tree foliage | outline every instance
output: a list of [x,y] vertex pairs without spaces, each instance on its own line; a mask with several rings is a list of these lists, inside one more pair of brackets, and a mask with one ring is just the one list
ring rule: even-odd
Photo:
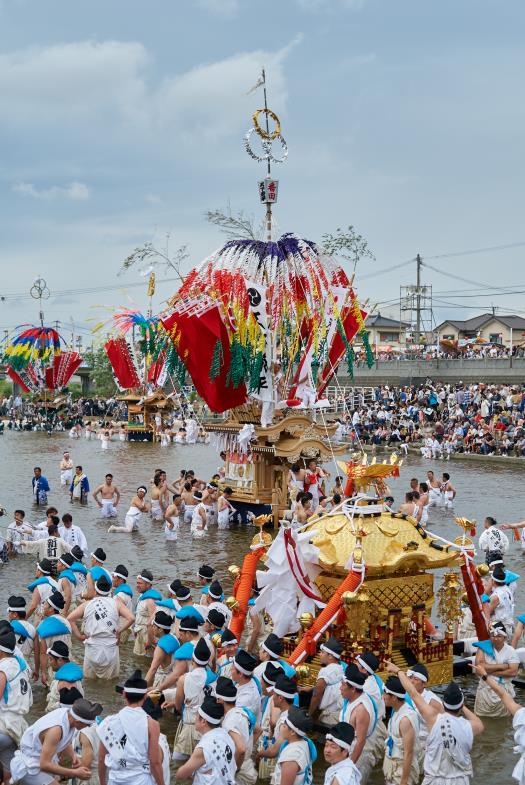
[[368,259],[375,262],[375,256],[368,246],[367,240],[356,231],[353,225],[349,225],[347,230],[337,229],[335,234],[330,233],[322,235],[322,240],[321,247],[323,252],[329,256],[338,256],[348,261],[352,264],[354,269],[361,259]]
[[94,352],[88,351],[85,356],[86,363],[92,367],[92,380],[94,389],[94,393],[98,396],[109,397],[117,393],[118,389],[115,383],[112,368],[103,346],[99,346]]
[[259,233],[255,224],[255,220],[253,215],[247,215],[243,211],[233,212],[229,204],[224,210],[220,208],[206,211],[205,216],[208,222],[218,227],[220,231],[230,239],[235,239],[239,238],[255,240],[259,239]]
[[166,272],[173,271],[179,279],[183,282],[183,275],[181,271],[181,267],[185,260],[189,258],[188,249],[186,245],[182,245],[172,252],[167,249],[163,251],[154,246],[153,242],[147,242],[142,245],[136,247],[128,257],[123,261],[119,275],[135,266],[149,264],[151,267],[162,266]]

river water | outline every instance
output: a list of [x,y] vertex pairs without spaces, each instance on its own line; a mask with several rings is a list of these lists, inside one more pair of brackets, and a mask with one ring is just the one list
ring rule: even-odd
[[[99,508],[91,501],[84,507],[70,504],[68,492],[60,487],[58,466],[64,449],[70,449],[74,463],[82,465],[93,489],[102,482],[105,474],[110,471],[122,494],[119,517],[121,521],[138,484],[148,484],[156,468],[165,468],[171,481],[178,476],[181,469],[194,469],[198,476],[207,479],[217,470],[219,459],[213,448],[203,445],[162,447],[150,444],[112,442],[107,452],[102,450],[98,441],[70,440],[65,434],[23,433],[6,432],[0,440],[0,460],[3,467],[3,480],[0,490],[0,503],[8,513],[0,521],[0,529],[5,530],[15,508],[24,508],[27,520],[35,524],[46,516],[32,505],[31,482],[34,466],[40,465],[51,486],[49,500],[61,513],[72,511],[74,522],[82,527],[91,549],[101,545],[107,553],[110,568],[121,562],[128,567],[131,578],[145,568],[152,570],[160,591],[176,577],[191,584],[195,582],[198,567],[205,561],[216,568],[228,596],[232,587],[226,568],[233,563],[240,564],[254,533],[254,529],[236,528],[227,532],[211,531],[206,539],[192,541],[187,530],[182,530],[177,543],[165,542],[161,525],[144,518],[140,531],[132,534],[107,534],[107,524],[99,520]],[[477,519],[479,534],[484,516],[493,515],[499,522],[521,520],[525,515],[523,493],[523,468],[514,464],[493,466],[488,462],[428,462],[411,454],[403,463],[400,478],[390,483],[397,505],[402,502],[411,477],[426,479],[426,471],[432,467],[438,477],[442,471],[448,471],[458,492],[454,514]],[[516,758],[512,752],[513,743],[510,720],[485,720],[485,732],[472,751],[477,785],[510,781]],[[34,558],[20,556],[0,568],[0,607],[5,609],[10,593],[23,594],[34,573]],[[105,714],[119,709],[122,705],[112,683],[86,681],[86,695],[103,703]],[[431,508],[429,527],[438,534],[453,539],[461,532],[454,522],[452,513]],[[124,679],[137,665],[147,669],[147,660],[136,662],[131,658],[131,647],[128,643],[121,651],[121,672]],[[523,558],[519,544],[513,543],[506,563],[518,574],[523,570]],[[40,714],[45,703],[43,686],[35,686],[32,719]],[[517,612],[525,610],[525,577],[517,587]],[[462,685],[468,692],[468,703],[472,705],[477,681],[469,676]],[[170,717],[163,719],[164,730],[171,738],[174,728]],[[384,782],[379,771],[369,780],[372,785]],[[76,661],[83,662],[77,641],[74,646]],[[517,700],[525,704],[525,693],[517,690]],[[316,781],[322,781],[321,766],[316,769]],[[335,474],[336,468],[326,465],[328,470]]]

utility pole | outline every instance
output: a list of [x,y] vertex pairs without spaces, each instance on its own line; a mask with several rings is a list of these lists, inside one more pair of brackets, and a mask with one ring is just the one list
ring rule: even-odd
[[421,323],[421,271],[422,261],[419,252],[416,257],[417,266],[416,283],[416,330],[415,341],[416,345],[420,345]]

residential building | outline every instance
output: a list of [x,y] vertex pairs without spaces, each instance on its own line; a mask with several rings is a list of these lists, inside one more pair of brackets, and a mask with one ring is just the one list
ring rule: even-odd
[[447,320],[437,327],[438,340],[450,340],[454,341],[480,338],[486,342],[500,344],[506,347],[521,345],[525,343],[525,318],[515,315],[496,315],[492,313],[485,313],[466,320]]

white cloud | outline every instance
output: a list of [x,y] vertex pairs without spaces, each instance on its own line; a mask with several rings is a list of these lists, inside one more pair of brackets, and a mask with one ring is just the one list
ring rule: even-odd
[[149,193],[151,194],[146,194],[144,198],[146,203],[152,205],[159,205],[163,203],[163,202],[162,198],[158,195]]
[[72,182],[65,186],[53,186],[46,188],[37,188],[33,183],[27,182],[21,182],[13,185],[12,190],[16,193],[22,196],[27,196],[39,200],[50,200],[58,198],[68,199],[74,201],[83,201],[89,199],[90,193],[88,186],[84,183],[80,182]]
[[290,52],[303,38],[298,35],[277,52],[260,50],[240,53],[219,61],[201,64],[184,73],[168,75],[158,83],[152,83],[148,75],[149,54],[141,43],[101,42],[85,41],[42,48],[31,48],[0,56],[0,111],[8,128],[25,130],[37,124],[42,133],[60,131],[66,142],[89,137],[91,143],[112,138],[123,144],[131,145],[138,139],[142,145],[145,137],[158,135],[172,147],[174,137],[193,145],[238,133],[245,123],[248,129],[253,101],[245,95],[258,78],[262,67],[266,68],[272,107],[281,112],[285,108],[287,96],[284,62]]

